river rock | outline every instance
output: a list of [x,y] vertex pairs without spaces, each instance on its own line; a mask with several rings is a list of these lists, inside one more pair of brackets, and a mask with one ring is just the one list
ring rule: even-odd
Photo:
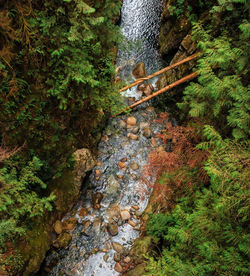
[[133,134],[137,134],[139,130],[139,127],[135,126],[130,130]]
[[112,245],[114,250],[119,253],[122,254],[124,251],[124,247],[120,244],[116,242],[113,242]]
[[110,235],[112,236],[116,236],[118,233],[118,228],[117,224],[114,224],[110,223],[109,225],[108,223],[107,229]]
[[86,172],[90,171],[95,165],[95,161],[90,151],[91,150],[89,150],[85,148],[84,148],[76,150],[73,155],[75,160],[74,167],[74,188],[77,193],[77,195],[80,191],[82,184],[83,179],[86,175]]
[[104,261],[107,262],[109,258],[109,255],[107,254],[106,253],[103,257]]
[[152,130],[149,128],[145,128],[144,130],[143,128],[142,134],[147,138],[151,138],[152,134]]
[[96,166],[100,166],[98,167],[102,166],[102,162],[101,161],[97,161]]
[[61,233],[57,239],[56,241],[61,249],[62,248],[63,248],[68,246],[72,239],[71,235],[69,233],[63,232],[65,233]]
[[85,229],[89,227],[91,223],[90,220],[87,220],[82,222],[83,226]]
[[143,89],[143,93],[147,96],[151,95],[154,90],[153,86],[151,84],[147,84],[144,90]]
[[114,256],[114,261],[119,262],[121,259],[121,257],[119,253],[115,253]]
[[139,206],[135,205],[133,205],[132,208],[137,211],[138,209],[139,211]]
[[149,128],[149,123],[147,122],[141,122],[139,125],[141,130],[146,129],[144,128]]
[[138,163],[134,161],[130,166],[131,169],[134,170],[138,170],[139,168],[139,167]]
[[102,172],[101,171],[97,169],[95,172],[96,176],[98,176],[98,177],[102,175]]
[[120,120],[120,127],[122,128],[126,128],[126,122],[124,120]]
[[133,180],[137,180],[137,175],[133,173],[132,172],[131,176]]
[[135,126],[137,121],[135,117],[131,116],[132,117],[128,117],[126,123],[127,121],[127,125]]
[[125,163],[120,161],[119,163],[118,161],[118,167],[121,169],[126,168],[126,164]]
[[138,135],[132,133],[128,133],[128,135],[127,135],[129,139],[134,140],[138,140],[139,136],[138,138]]
[[76,224],[78,221],[76,218],[69,218],[67,219],[63,222],[62,223],[63,230],[73,230],[75,228]]
[[54,229],[54,230],[57,234],[61,234],[63,229],[62,222],[58,220],[55,222]]
[[138,85],[137,88],[138,91],[144,91],[146,87],[147,86],[143,83],[142,83]]
[[130,214],[128,210],[121,210],[120,214],[122,221],[129,220],[130,218]]
[[129,220],[128,223],[130,225],[133,227],[137,226],[136,225],[136,223],[131,220]]
[[111,222],[112,221],[114,217],[119,217],[120,215],[120,207],[118,205],[114,204],[112,205],[111,205],[109,209],[106,211],[107,217],[108,215],[108,220]]
[[113,195],[117,194],[118,191],[120,187],[120,183],[117,181],[116,176],[112,175],[111,175],[107,178],[107,182],[108,184],[106,190],[106,195]]
[[96,218],[93,223],[93,226],[92,226],[95,231],[95,232],[99,232],[101,227],[102,221],[100,218]]
[[146,77],[146,71],[144,62],[141,62],[137,64],[132,73],[133,75],[136,79]]
[[99,192],[95,193],[92,197],[92,201],[94,209],[98,209],[100,208],[100,204],[103,198],[103,194]]
[[122,260],[126,263],[129,263],[131,260],[132,259],[128,256],[127,256]]
[[117,262],[116,263],[114,267],[114,270],[118,272],[118,273],[122,273],[123,271],[123,269],[121,265]]
[[82,207],[79,213],[79,217],[82,217],[80,218],[84,217],[88,215],[88,210],[86,208]]

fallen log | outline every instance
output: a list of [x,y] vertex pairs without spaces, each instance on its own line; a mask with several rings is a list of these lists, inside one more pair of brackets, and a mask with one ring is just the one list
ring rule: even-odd
[[131,84],[121,89],[120,88],[120,92],[124,91],[137,85],[144,82],[145,81],[150,79],[161,74],[178,66],[182,64],[197,58],[198,56],[198,54],[194,54],[190,56],[189,57],[182,60],[176,63],[166,67],[146,77],[142,78],[141,78],[137,80]]
[[112,116],[112,117],[116,117],[116,116],[141,104],[169,90],[183,83],[191,80],[197,77],[198,75],[199,74],[195,72],[191,74],[190,74],[175,82],[161,89],[149,96],[145,98],[138,101],[124,109],[118,113]]

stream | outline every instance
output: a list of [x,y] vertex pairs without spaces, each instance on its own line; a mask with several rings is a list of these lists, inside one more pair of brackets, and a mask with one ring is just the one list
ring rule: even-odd
[[[130,114],[117,117],[109,120],[98,148],[97,164],[85,183],[85,188],[79,201],[73,208],[72,212],[64,217],[63,221],[73,217],[77,222],[76,227],[71,231],[72,239],[70,243],[66,248],[54,249],[46,256],[45,266],[50,267],[47,275],[56,275],[107,276],[118,275],[130,262],[129,251],[134,241],[140,235],[140,217],[147,205],[151,190],[141,179],[143,175],[143,168],[147,162],[147,157],[154,147],[161,146],[161,140],[154,137],[164,126],[154,121],[157,115],[150,103],[145,103]],[[129,51],[119,48],[116,67],[120,66],[119,76],[124,80],[134,80],[131,73],[136,64],[144,61],[148,75],[158,70],[162,67],[160,56],[157,51],[157,40],[160,23],[160,17],[162,10],[162,0],[124,0],[121,15],[121,29],[126,41],[134,42],[138,47],[132,47]],[[142,92],[138,92],[136,87],[125,92],[124,97],[138,99],[142,98]],[[154,182],[154,175],[147,179],[150,183]],[[152,80],[153,87],[156,80]],[[154,142],[152,146],[152,138],[154,138]]]

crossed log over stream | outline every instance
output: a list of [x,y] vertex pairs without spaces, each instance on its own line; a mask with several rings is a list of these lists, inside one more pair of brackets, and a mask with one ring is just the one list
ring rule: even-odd
[[[199,73],[194,72],[167,86],[159,90],[151,95],[144,98],[145,99],[140,100],[129,106],[124,109],[118,113],[112,116],[113,117],[114,117],[141,104],[142,103],[147,101],[154,97],[159,95],[183,83],[191,80],[197,77]],[[148,76],[137,80],[131,84],[121,89],[120,88],[120,92],[124,91],[130,88],[140,84],[152,78],[170,70],[182,64],[192,60],[197,59],[198,55],[199,54],[194,54],[176,63],[166,67],[161,70],[154,73]]]

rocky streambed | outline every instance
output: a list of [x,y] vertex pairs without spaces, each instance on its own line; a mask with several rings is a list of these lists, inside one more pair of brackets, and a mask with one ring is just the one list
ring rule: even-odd
[[[147,205],[151,190],[150,186],[154,183],[154,174],[146,178],[144,167],[147,163],[148,154],[156,147],[162,148],[162,141],[156,137],[163,127],[159,122],[155,121],[157,115],[150,103],[145,103],[130,114],[110,119],[104,132],[98,148],[98,153],[96,165],[84,186],[85,188],[80,199],[71,212],[54,225],[55,235],[53,243],[53,247],[46,258],[43,269],[45,275],[65,275],[108,276],[117,275],[128,270],[135,265],[132,261],[130,250],[136,238],[140,235],[141,225],[141,216]],[[136,78],[145,76],[146,72],[141,63],[136,70],[135,65],[141,62],[146,63],[147,75],[162,68],[160,56],[157,49],[157,43],[160,24],[160,18],[163,6],[163,0],[124,0],[121,15],[121,30],[127,42],[139,44],[128,51],[119,48],[117,60],[118,75],[119,79],[130,81]],[[126,91],[124,95],[127,99],[129,104],[151,93],[155,87],[156,79],[151,82]],[[134,70],[134,77],[130,74]]]
[[[147,204],[152,189],[145,184],[144,167],[147,162],[147,157],[154,147],[161,147],[161,140],[155,136],[162,130],[162,125],[154,121],[157,116],[153,107],[147,104],[131,114],[110,119],[99,146],[98,160],[88,180],[87,187],[80,200],[69,214],[55,224],[54,229],[57,235],[53,243],[54,248],[46,258],[44,270],[50,275],[101,275],[106,276],[117,275],[133,266],[129,252],[134,240],[139,236],[141,223],[140,218]],[[154,183],[153,174],[146,182]]]

